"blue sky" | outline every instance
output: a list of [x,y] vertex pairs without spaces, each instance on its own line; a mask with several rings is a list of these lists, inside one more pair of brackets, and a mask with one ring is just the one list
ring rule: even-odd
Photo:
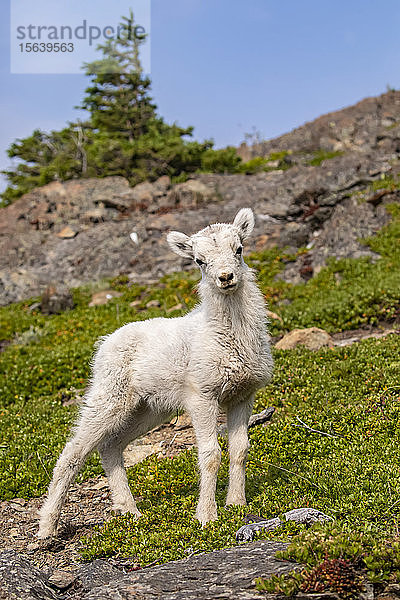
[[[240,0],[151,0],[151,62],[152,92],[161,114],[168,122],[176,121],[183,126],[194,125],[195,139],[213,138],[218,147],[240,143],[246,133],[255,128],[266,138],[274,137],[322,114],[351,104],[367,96],[383,93],[387,86],[400,88],[400,0],[330,0],[285,0]],[[89,82],[84,75],[64,75],[10,74],[10,3],[21,0],[0,0],[0,67],[1,75],[0,120],[0,169],[10,164],[5,150],[15,138],[27,136],[36,128],[46,130],[59,128],[80,114],[73,107],[79,103]],[[123,0],[79,0],[83,17],[87,18],[112,9],[116,23],[135,3]],[[67,0],[53,0],[53,5],[65,6]]]

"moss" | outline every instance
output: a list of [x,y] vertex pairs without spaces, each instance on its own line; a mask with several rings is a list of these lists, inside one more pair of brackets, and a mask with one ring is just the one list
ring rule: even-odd
[[400,188],[400,181],[399,176],[395,177],[392,175],[384,175],[380,177],[382,178],[376,180],[372,182],[370,189],[371,192],[376,192],[382,190],[390,190],[394,191]]
[[345,153],[341,151],[328,151],[321,149],[314,152],[313,157],[309,162],[308,164],[312,166],[320,166],[323,161],[328,160],[329,160],[338,156],[341,156]]
[[400,124],[400,122],[399,121],[395,121],[389,125],[384,128],[387,130],[391,130],[399,126]]
[[360,532],[352,530],[345,524],[334,523],[326,526],[315,525],[311,530],[303,532],[294,539],[286,551],[276,554],[282,560],[294,560],[307,566],[303,571],[281,576],[274,576],[269,579],[259,578],[256,582],[257,590],[293,596],[300,591],[311,593],[329,591],[335,592],[342,598],[351,598],[359,594],[362,589],[365,578],[371,583],[378,584],[399,580],[400,572],[400,545],[398,540],[378,538],[368,530]]

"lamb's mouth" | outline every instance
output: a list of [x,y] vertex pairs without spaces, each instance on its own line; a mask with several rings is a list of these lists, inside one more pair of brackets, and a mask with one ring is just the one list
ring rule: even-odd
[[237,288],[238,282],[230,282],[232,283],[228,283],[225,285],[221,286],[221,288],[223,291],[232,290],[236,288]]

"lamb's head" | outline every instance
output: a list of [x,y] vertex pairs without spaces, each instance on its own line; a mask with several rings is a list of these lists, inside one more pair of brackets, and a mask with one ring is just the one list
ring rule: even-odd
[[202,274],[203,282],[213,285],[224,294],[232,294],[239,288],[248,269],[244,262],[242,254],[243,248],[242,244],[252,232],[254,225],[254,218],[252,210],[248,208],[243,208],[238,213],[232,223],[228,224],[217,223],[209,226],[190,237],[182,233],[173,231],[168,234],[167,240],[172,250],[180,256],[194,260],[200,268]]

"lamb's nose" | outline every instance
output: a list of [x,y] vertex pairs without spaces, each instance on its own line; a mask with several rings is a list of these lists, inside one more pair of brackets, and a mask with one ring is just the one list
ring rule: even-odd
[[232,280],[234,276],[233,272],[229,273],[224,272],[219,276],[219,280],[222,282],[227,282]]

